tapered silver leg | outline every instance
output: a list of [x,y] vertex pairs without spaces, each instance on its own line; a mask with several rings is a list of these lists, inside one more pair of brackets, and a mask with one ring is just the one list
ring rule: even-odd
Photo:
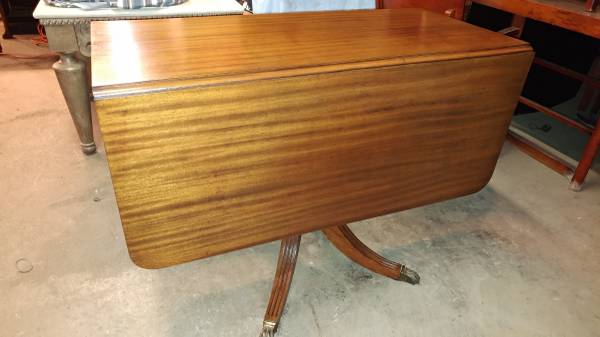
[[84,63],[76,58],[74,53],[60,53],[60,60],[55,63],[53,67],[73,121],[79,136],[82,150],[87,155],[95,153],[96,147],[93,137],[93,133],[90,102],[87,80],[87,71]]

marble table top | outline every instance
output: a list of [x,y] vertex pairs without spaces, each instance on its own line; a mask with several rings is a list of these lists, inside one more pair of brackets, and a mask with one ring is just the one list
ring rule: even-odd
[[51,23],[70,23],[82,21],[119,19],[133,19],[156,18],[203,16],[216,15],[243,14],[243,8],[236,0],[190,0],[179,5],[164,7],[152,7],[137,9],[126,9],[110,8],[94,10],[84,10],[76,8],[61,8],[48,5],[42,0],[38,4],[33,14],[34,17],[40,20],[42,24]]

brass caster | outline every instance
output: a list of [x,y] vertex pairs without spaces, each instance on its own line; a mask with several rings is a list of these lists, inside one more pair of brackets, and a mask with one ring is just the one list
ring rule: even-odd
[[396,280],[401,281],[403,281],[413,285],[419,284],[420,280],[420,277],[417,272],[404,266],[399,276]]
[[267,321],[264,321],[262,331],[259,337],[274,337],[276,330],[276,323],[271,322]]

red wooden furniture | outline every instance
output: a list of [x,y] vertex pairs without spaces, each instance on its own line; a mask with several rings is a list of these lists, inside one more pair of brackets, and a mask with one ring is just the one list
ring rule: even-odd
[[464,15],[465,0],[377,0],[376,4],[379,9],[387,8],[420,8],[436,12],[439,12],[458,19],[462,19]]
[[[472,2],[495,8],[506,12],[513,13],[512,27],[506,30],[516,37],[520,37],[526,19],[530,18],[596,38],[600,38],[600,13],[596,11],[592,12],[597,4],[598,0],[589,0],[585,3],[581,1],[562,0],[472,0]],[[516,134],[513,129],[509,130],[508,139],[526,153],[555,171],[565,176],[571,180],[570,189],[579,191],[598,152],[600,144],[600,121],[593,127],[565,116],[539,103],[525,97],[521,96],[519,102],[526,105],[582,132],[591,135],[581,159],[575,168],[571,165],[538,147],[533,143]],[[598,102],[591,102],[594,94],[600,87],[600,78],[593,76],[594,68],[589,74],[593,75],[582,74],[540,58],[535,58],[534,63],[538,65],[584,83],[586,90],[578,110],[584,110],[590,104],[594,104],[594,109],[598,106]],[[600,62],[595,62],[596,68],[599,67]]]
[[[389,8],[418,7],[445,14],[458,19],[463,19],[471,2],[473,2],[508,12],[513,14],[512,26],[499,32],[519,38],[527,17],[600,39],[600,13],[594,11],[599,1],[595,0],[580,1],[572,0],[473,0],[468,2],[461,0],[377,0],[377,8]],[[519,102],[526,105],[582,132],[591,135],[581,159],[575,168],[557,157],[541,149],[533,143],[510,130],[507,137],[512,143],[531,156],[557,172],[571,179],[570,188],[576,191],[580,190],[587,174],[599,150],[600,142],[600,121],[593,127],[565,116],[539,103],[525,97],[521,96]],[[578,110],[583,111],[592,103],[592,111],[598,110],[600,103],[600,98],[593,102],[595,94],[600,86],[600,62],[596,62],[589,75],[578,73],[572,70],[540,58],[535,58],[534,63],[573,79],[583,82],[586,88]]]
[[599,1],[597,0],[587,0],[585,9],[590,12],[594,11],[596,7],[597,6]]

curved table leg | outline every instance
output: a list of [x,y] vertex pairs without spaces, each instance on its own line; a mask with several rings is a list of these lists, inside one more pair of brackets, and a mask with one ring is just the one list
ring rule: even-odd
[[418,284],[420,280],[419,275],[414,271],[401,264],[389,260],[381,256],[373,251],[357,238],[346,224],[341,226],[336,226],[323,229],[325,235],[341,252],[353,261],[362,266],[374,272],[391,278],[395,280],[404,281],[413,284]]
[[277,329],[286,301],[295,268],[300,242],[301,236],[291,236],[282,240],[280,250],[275,277],[272,288],[268,306],[263,322],[263,328],[260,337],[273,337]]

